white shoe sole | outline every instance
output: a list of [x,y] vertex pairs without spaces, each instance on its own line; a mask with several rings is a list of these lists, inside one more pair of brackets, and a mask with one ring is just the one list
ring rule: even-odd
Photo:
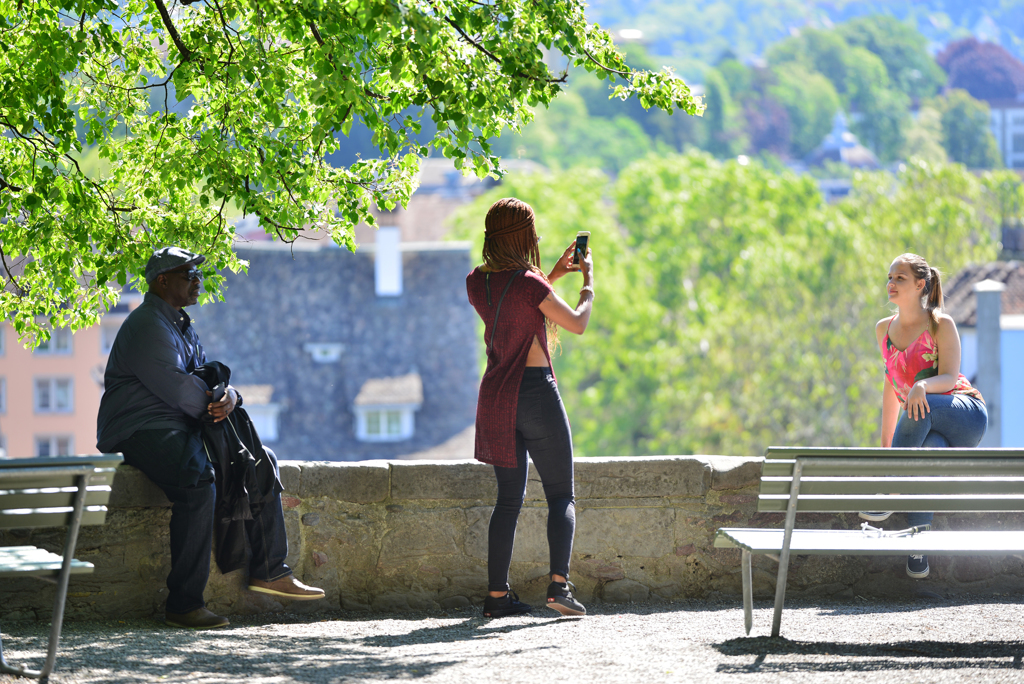
[[907,575],[914,579],[923,579],[928,577],[930,573],[930,566],[923,571],[924,572],[919,573],[915,573],[907,569]]
[[296,600],[317,600],[325,598],[325,593],[306,595],[287,593],[256,586],[250,585],[247,590],[262,593],[274,596]]
[[547,607],[565,616],[581,616],[586,615],[585,607],[581,610],[576,609],[557,602],[558,601],[550,601],[546,603]]
[[892,514],[892,512],[861,512],[857,515],[862,519],[874,522],[881,522],[887,520]]

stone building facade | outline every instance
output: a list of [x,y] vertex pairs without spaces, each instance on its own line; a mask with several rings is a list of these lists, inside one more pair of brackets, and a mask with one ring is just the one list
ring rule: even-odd
[[[240,256],[249,261],[248,274],[226,274],[225,302],[190,309],[209,359],[225,362],[232,370],[232,385],[260,387],[258,403],[245,401],[262,436],[277,435],[267,441],[282,460],[359,460],[404,457],[436,448],[453,440],[464,446],[474,423],[481,357],[475,313],[467,301],[464,278],[472,267],[467,243],[445,242],[392,244],[389,267],[374,245],[363,245],[356,254],[337,248],[263,242],[239,246]],[[396,406],[357,404],[357,397],[391,382],[419,387],[418,401],[404,401]],[[379,294],[382,268],[389,284],[387,294]]]

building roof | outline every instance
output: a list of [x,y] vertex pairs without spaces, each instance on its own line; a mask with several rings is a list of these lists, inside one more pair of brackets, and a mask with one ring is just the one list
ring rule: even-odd
[[416,371],[402,376],[394,377],[369,379],[362,386],[354,401],[354,405],[359,406],[405,405],[422,404],[423,400],[423,386],[421,376]]
[[807,157],[807,163],[811,165],[821,165],[827,160],[843,163],[854,168],[876,169],[880,167],[877,157],[868,149],[861,144],[855,135],[848,130],[845,116],[841,111],[836,113],[833,122],[833,129],[823,140],[821,144]]
[[973,289],[974,285],[984,280],[993,280],[1004,284],[1006,288],[1002,296],[1002,315],[1024,315],[1024,263],[1017,261],[997,261],[965,267],[944,285],[944,309],[960,327],[975,327],[977,323],[977,310],[976,299]]
[[243,397],[244,405],[249,406],[270,404],[274,389],[273,385],[267,384],[259,384],[257,385],[242,385],[236,386],[237,392]]
[[[208,358],[229,365],[235,386],[272,386],[272,401],[280,406],[278,439],[269,445],[280,459],[339,461],[405,457],[442,446],[474,424],[480,373],[481,347],[477,315],[466,299],[465,276],[473,268],[468,244],[448,242],[400,244],[404,287],[400,296],[376,296],[374,281],[375,249],[370,244],[353,253],[306,243],[294,250],[278,243],[257,242],[237,247],[239,256],[250,261],[247,273],[225,273],[225,301],[188,308]],[[357,437],[356,405],[369,400],[419,403],[412,438],[395,442],[361,442]],[[251,391],[242,390],[246,405],[256,400]],[[329,347],[340,353],[316,353]]]

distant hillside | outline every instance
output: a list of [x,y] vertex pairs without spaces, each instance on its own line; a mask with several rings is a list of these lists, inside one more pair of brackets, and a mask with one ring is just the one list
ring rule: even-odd
[[731,50],[742,60],[763,55],[768,46],[804,26],[828,28],[833,24],[869,14],[889,14],[914,25],[930,42],[930,49],[934,54],[950,41],[971,35],[1000,44],[1019,58],[1024,58],[1024,0],[612,0],[590,0],[587,17],[605,28],[634,28],[642,30],[649,52],[677,68],[682,75],[692,78],[699,75],[702,64],[714,64],[725,50]]

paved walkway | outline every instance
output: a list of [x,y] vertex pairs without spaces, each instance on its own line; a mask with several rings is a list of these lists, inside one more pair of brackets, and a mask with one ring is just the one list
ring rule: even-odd
[[[783,639],[769,639],[771,607],[765,600],[756,603],[753,637],[743,637],[741,608],[732,599],[719,601],[690,601],[656,605],[596,606],[585,619],[566,619],[544,609],[535,616],[484,621],[475,608],[434,613],[299,615],[280,614],[235,618],[230,629],[206,632],[169,629],[156,619],[67,623],[53,682],[85,683],[182,682],[257,684],[372,682],[399,679],[428,683],[653,682],[741,682],[751,684],[786,682],[1024,682],[1024,611],[1013,601],[974,603],[940,600],[827,602],[817,605],[794,600],[783,615]],[[4,651],[12,662],[41,658],[46,626],[38,623],[15,623],[4,626]],[[0,675],[0,682],[26,682]]]

